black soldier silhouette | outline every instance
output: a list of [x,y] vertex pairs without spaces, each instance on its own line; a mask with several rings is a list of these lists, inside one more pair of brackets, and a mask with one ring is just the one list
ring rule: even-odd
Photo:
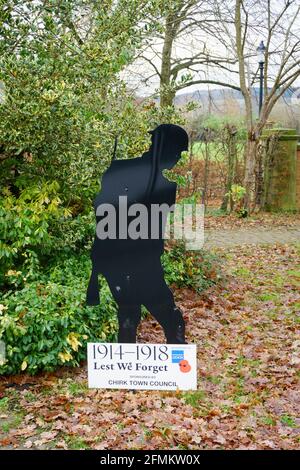
[[[136,331],[141,318],[141,308],[143,304],[162,326],[168,343],[179,344],[185,343],[185,326],[182,313],[175,304],[172,292],[166,284],[160,258],[164,250],[164,238],[166,218],[162,216],[158,219],[158,229],[150,231],[154,224],[150,209],[155,205],[168,204],[167,212],[174,210],[177,185],[163,177],[162,170],[173,168],[179,160],[182,152],[188,150],[188,137],[186,131],[179,126],[171,124],[163,124],[150,131],[152,142],[150,148],[141,157],[124,160],[113,159],[110,166],[103,175],[101,190],[96,197],[94,203],[97,225],[105,220],[104,212],[98,208],[106,209],[105,203],[112,205],[116,212],[115,225],[115,236],[104,238],[96,234],[91,254],[92,264],[92,271],[87,292],[87,305],[96,305],[100,303],[98,277],[101,273],[106,279],[112,294],[118,306],[118,319],[119,323],[118,342],[127,343],[136,343]],[[127,220],[120,218],[122,201],[126,201],[128,210],[136,204],[143,204],[147,209],[147,218],[143,219],[145,227],[141,227],[142,236],[134,239],[128,236],[127,230],[134,217],[129,210]]]

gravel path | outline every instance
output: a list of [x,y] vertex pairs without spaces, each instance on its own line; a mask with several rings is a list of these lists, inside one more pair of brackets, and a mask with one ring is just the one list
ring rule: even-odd
[[288,227],[258,228],[239,229],[231,230],[228,229],[224,230],[205,230],[205,239],[204,248],[223,247],[228,247],[246,245],[252,244],[253,245],[282,244],[300,242],[300,225],[296,225],[292,227]]

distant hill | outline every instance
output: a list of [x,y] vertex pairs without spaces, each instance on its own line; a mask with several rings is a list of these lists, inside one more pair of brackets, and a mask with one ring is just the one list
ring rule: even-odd
[[[210,100],[213,102],[223,102],[227,100],[234,100],[243,102],[243,97],[241,92],[239,91],[227,88],[218,88],[220,89],[204,90],[199,90],[178,94],[176,95],[175,100],[175,104],[179,105],[183,105],[189,101],[202,102],[209,102]],[[292,101],[290,99],[300,99],[300,88],[294,88],[290,89],[284,93],[283,98],[287,103]],[[252,88],[252,94],[254,101],[258,102],[259,96],[259,88]]]

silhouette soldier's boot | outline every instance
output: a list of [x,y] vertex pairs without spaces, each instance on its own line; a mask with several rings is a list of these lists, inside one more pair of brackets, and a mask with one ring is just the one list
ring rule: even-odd
[[173,318],[169,320],[169,324],[166,326],[165,331],[165,335],[167,340],[167,344],[188,344],[185,340],[185,323],[182,314],[181,310],[177,307],[175,307],[174,312],[172,316]]

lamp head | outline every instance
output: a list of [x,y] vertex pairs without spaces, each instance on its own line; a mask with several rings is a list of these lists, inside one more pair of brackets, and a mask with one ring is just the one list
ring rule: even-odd
[[256,50],[257,50],[258,63],[260,64],[265,62],[265,54],[266,48],[263,41],[261,41],[259,45]]

